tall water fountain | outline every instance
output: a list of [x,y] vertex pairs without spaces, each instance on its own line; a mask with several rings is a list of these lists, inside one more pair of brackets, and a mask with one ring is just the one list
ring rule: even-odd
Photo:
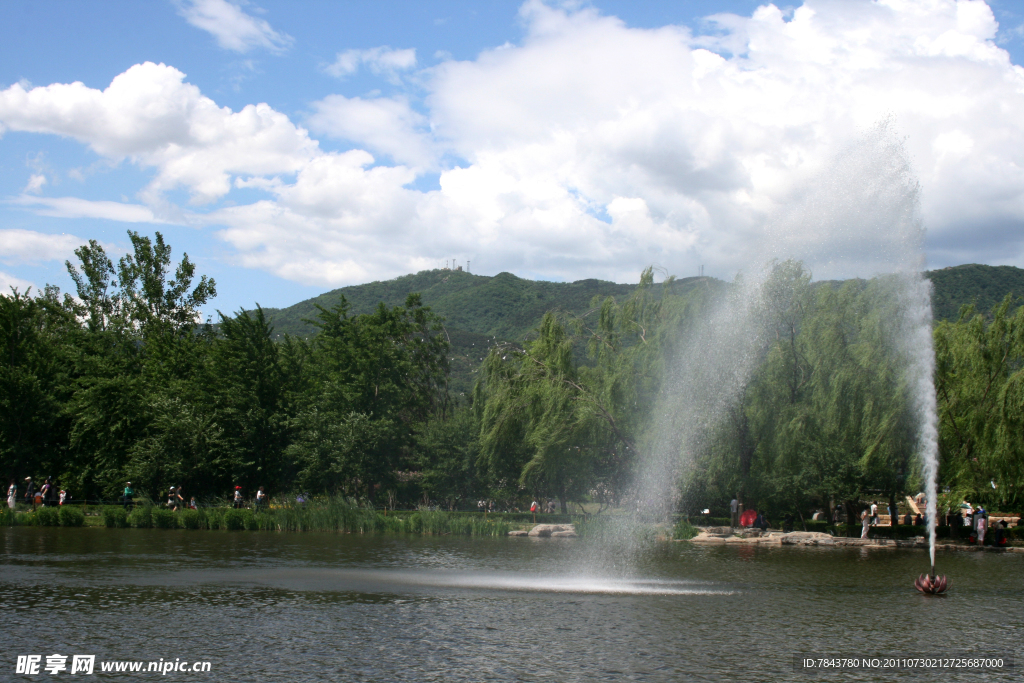
[[[770,287],[772,269],[790,258],[804,263],[817,279],[885,276],[898,303],[898,319],[892,322],[915,415],[917,448],[926,489],[928,534],[932,572],[934,576],[938,449],[930,282],[923,277],[923,228],[919,213],[919,188],[904,148],[887,120],[834,157],[779,206],[766,223],[763,242],[754,246],[750,266],[709,314],[684,334],[677,345],[679,352],[669,368],[655,419],[653,436],[642,453],[632,494],[639,511],[659,516],[676,508],[680,478],[727,412],[736,405],[762,357],[770,327],[770,312],[786,294]],[[620,550],[635,534],[623,528],[618,557],[630,556]]]

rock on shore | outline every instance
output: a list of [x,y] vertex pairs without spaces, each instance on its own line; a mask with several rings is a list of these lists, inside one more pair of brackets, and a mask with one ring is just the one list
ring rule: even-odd
[[[849,547],[876,548],[928,548],[927,541],[922,537],[904,539],[835,537],[825,533],[796,531],[787,533],[776,531],[762,532],[756,529],[721,527],[707,527],[701,529],[700,533],[689,541],[700,544],[722,544],[769,545]],[[940,550],[984,551],[1005,552],[1024,552],[1024,547],[1002,547],[998,548],[948,544],[940,543],[935,547]]]
[[576,538],[577,535],[573,524],[538,524],[529,531],[517,530],[508,532],[509,536],[523,537],[521,536],[540,537],[565,538]]

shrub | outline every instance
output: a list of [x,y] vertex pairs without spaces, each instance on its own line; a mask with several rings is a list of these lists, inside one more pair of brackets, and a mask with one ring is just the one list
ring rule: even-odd
[[103,511],[104,525],[109,528],[124,528],[129,527],[128,514],[123,508],[117,507],[106,507]]
[[698,534],[698,530],[686,519],[682,518],[675,525],[672,532],[672,537],[676,539],[687,540],[694,538]]
[[40,507],[34,514],[35,520],[35,524],[41,526],[58,526],[60,523],[60,518],[58,509],[53,507]]
[[178,527],[176,514],[171,510],[160,508],[153,508],[151,513],[152,519],[152,527],[157,528],[173,529]]
[[204,521],[205,523],[204,515],[198,510],[187,509],[180,512],[178,522],[181,527],[187,529],[200,529],[205,526]]
[[141,506],[134,509],[128,516],[128,521],[133,528],[152,528],[152,507],[148,506]]
[[80,508],[65,505],[58,508],[58,517],[60,526],[65,527],[80,527],[84,525],[85,519],[84,513]]
[[17,525],[18,521],[17,515],[15,511],[5,506],[0,513],[0,526],[13,526]]
[[232,531],[242,530],[245,529],[245,514],[246,510],[233,509],[225,511],[223,515],[223,528]]

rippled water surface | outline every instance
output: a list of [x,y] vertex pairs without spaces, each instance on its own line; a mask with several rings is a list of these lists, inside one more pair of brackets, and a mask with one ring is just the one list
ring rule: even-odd
[[[582,541],[563,539],[491,539],[147,530],[0,528],[0,601],[4,616],[0,680],[44,680],[48,676],[15,676],[17,654],[95,654],[98,660],[210,660],[212,674],[96,674],[98,680],[322,681],[593,681],[986,680],[1017,680],[1017,674],[843,672],[818,675],[794,672],[794,654],[907,655],[976,652],[1017,656],[1024,631],[1024,556],[986,553],[939,554],[940,568],[953,582],[949,595],[935,599],[914,592],[911,580],[927,568],[922,551],[722,547],[697,547],[685,543],[657,544],[629,575],[588,571],[579,561]],[[52,680],[77,680],[64,672]]]

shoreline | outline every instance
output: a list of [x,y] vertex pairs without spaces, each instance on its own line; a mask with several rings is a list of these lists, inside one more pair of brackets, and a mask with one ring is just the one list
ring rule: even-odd
[[[752,545],[775,546],[885,549],[902,548],[928,550],[929,546],[924,537],[916,537],[911,539],[861,538],[838,537],[819,532],[809,532],[797,531],[790,532],[772,531],[765,533],[747,529],[736,531],[728,527],[698,527],[700,533],[692,539],[674,539],[673,542],[689,542],[704,545]],[[971,552],[997,552],[1024,553],[1024,546],[983,546],[944,542],[936,542],[936,550]]]

